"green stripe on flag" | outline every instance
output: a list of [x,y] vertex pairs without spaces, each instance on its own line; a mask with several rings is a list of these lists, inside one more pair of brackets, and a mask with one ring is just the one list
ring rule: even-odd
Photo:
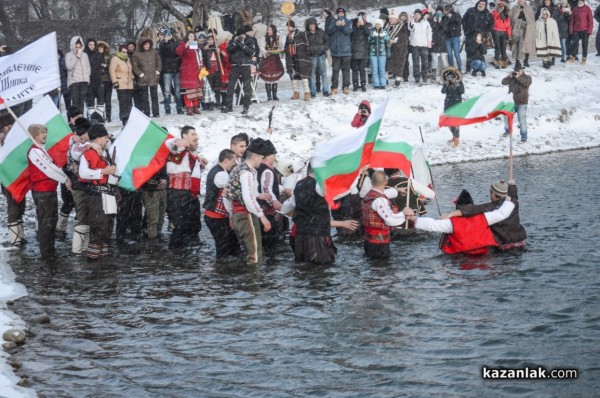
[[413,149],[411,145],[410,145],[405,142],[390,142],[380,139],[376,141],[373,152],[386,152],[399,153],[404,155],[409,162],[412,158],[412,153]]
[[153,122],[151,120],[148,126],[136,144],[131,154],[129,161],[122,174],[119,185],[124,188],[132,191],[136,189],[134,185],[133,176],[133,171],[139,168],[143,168],[149,165],[164,142],[168,134],[167,132]]
[[72,132],[65,120],[60,114],[57,114],[49,120],[45,125],[48,130],[47,140],[45,146],[46,149],[49,149],[59,142],[66,136]]
[[32,144],[31,140],[27,139],[10,152],[4,161],[0,166],[0,179],[3,185],[6,187],[10,186],[28,167],[27,153]]

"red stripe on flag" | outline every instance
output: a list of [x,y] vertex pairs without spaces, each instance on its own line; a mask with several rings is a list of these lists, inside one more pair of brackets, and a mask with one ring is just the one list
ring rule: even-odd
[[65,166],[67,162],[67,155],[70,145],[70,139],[74,134],[70,133],[50,148],[47,151],[50,156],[53,160],[56,165],[61,168]]
[[1,96],[0,99],[0,105],[4,104],[4,100]]
[[440,115],[439,121],[438,123],[439,127],[456,127],[473,124],[480,123],[494,118],[501,115],[506,115],[509,119],[510,132],[512,132],[512,121],[515,113],[501,110],[490,113],[486,116],[475,118],[464,118],[452,117],[444,115],[445,114]]
[[[161,170],[166,164],[169,153],[169,149],[163,144],[159,148],[154,157],[146,167],[143,167],[132,170],[133,184],[136,190],[138,189],[154,176],[157,172]],[[173,138],[170,134],[167,138]]]
[[23,201],[27,193],[31,188],[31,183],[30,181],[28,168],[26,168],[16,180],[6,188],[11,194],[14,200],[18,203]]
[[370,166],[372,168],[398,168],[404,172],[406,176],[410,176],[411,170],[411,162],[403,154],[396,152],[378,151],[374,151],[371,157]]

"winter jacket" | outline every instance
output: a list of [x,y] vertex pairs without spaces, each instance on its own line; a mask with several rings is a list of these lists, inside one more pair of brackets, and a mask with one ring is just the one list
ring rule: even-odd
[[459,13],[453,12],[450,18],[446,15],[442,18],[442,22],[446,38],[457,37],[461,37],[461,32],[462,18]]
[[501,15],[496,9],[491,12],[494,21],[493,30],[500,32],[506,32],[508,37],[510,39],[512,35],[510,18],[507,16],[503,19]]
[[352,59],[361,60],[365,60],[369,58],[370,52],[370,36],[372,33],[370,26],[365,24],[359,27],[356,25],[351,34],[352,52]]
[[538,8],[535,14],[535,17],[536,21],[540,19],[541,10],[545,8],[549,11],[550,15],[550,17],[554,19],[558,19],[559,14],[559,10],[558,6],[553,3],[551,3],[550,7],[546,7],[543,1],[542,3]]
[[229,58],[232,65],[233,66],[251,65],[253,61],[252,62],[252,57],[256,56],[258,59],[259,51],[257,44],[256,39],[250,37],[246,37],[243,41],[234,39],[230,40],[230,41],[227,47],[227,53],[229,54]]
[[[98,52],[97,47],[97,41],[93,39],[88,39],[84,49],[84,52],[87,54],[90,66],[90,83],[93,84],[98,83],[102,78],[102,69],[101,65],[103,62],[103,56]],[[87,43],[94,42],[95,46],[94,50],[90,50]]]
[[479,44],[475,42],[475,44],[471,47],[469,52],[471,60],[478,60],[485,61],[485,56],[487,52],[487,45],[484,40],[483,42]]
[[406,22],[399,21],[397,24],[393,25],[390,24],[388,28],[391,48],[391,55],[389,59],[386,63],[386,68],[389,73],[398,77],[402,76],[405,62],[407,62],[408,46],[408,26]]
[[569,27],[570,23],[571,13],[568,13],[561,11],[559,17],[556,21],[558,26],[559,34],[561,39],[565,39],[568,37],[569,33]]
[[[70,42],[70,52],[67,53],[65,57],[65,63],[68,71],[67,84],[70,86],[75,83],[85,82],[89,84],[91,70],[89,60],[87,54],[83,50],[84,42],[80,36],[74,36]],[[77,41],[82,42],[82,50],[80,54],[77,54],[75,46]]]
[[61,84],[61,89],[62,93],[64,93],[68,94],[68,86],[67,82],[68,78],[68,72],[65,61],[64,55],[63,55],[61,50],[59,50],[61,53],[58,61],[59,63],[59,69]]
[[155,86],[159,84],[160,74],[162,67],[160,57],[156,50],[150,46],[150,50],[145,50],[143,45],[140,45],[138,49],[134,54],[132,58],[132,63],[133,71],[137,79],[137,83],[142,86]]
[[600,5],[599,5],[594,12],[594,19],[596,19],[596,21],[600,23]]
[[535,39],[536,35],[535,24],[535,18],[533,9],[527,4],[524,5],[523,9],[517,4],[512,7],[509,14],[511,22],[511,29],[514,37],[519,34],[520,28],[522,22],[519,18],[521,12],[524,13],[526,26],[525,31],[525,37],[523,40],[523,47],[522,52],[525,54],[535,53]]
[[430,24],[422,19],[418,21],[412,21],[408,24],[408,28],[411,33],[410,34],[409,43],[414,47],[431,47],[432,39],[432,32]]
[[390,55],[389,44],[389,35],[387,31],[382,28],[378,31],[374,28],[373,28],[369,37],[369,56],[386,56],[387,59]]
[[118,84],[118,89],[133,89],[134,85],[134,78],[133,71],[130,59],[125,55],[121,53],[116,53],[114,57],[111,60],[109,68],[109,72],[112,84]]
[[180,43],[176,40],[172,39],[168,41],[162,41],[158,43],[157,49],[161,59],[162,73],[177,73],[180,71],[181,63],[181,58],[177,55],[176,50]]
[[431,53],[446,53],[446,42],[445,44],[446,37],[444,32],[444,28],[441,17],[440,19],[433,17],[429,21],[432,31],[432,42]]
[[573,8],[569,27],[569,33],[572,34],[583,31],[590,35],[592,34],[593,28],[593,19],[592,12],[590,6],[585,5],[581,7],[578,6]]
[[336,24],[339,19],[333,17],[326,26],[326,32],[330,38],[331,57],[350,57],[352,53],[351,35],[352,31],[352,23],[349,19],[344,17],[343,20],[345,24],[344,26],[337,26]]
[[[492,16],[490,12],[487,8],[487,0],[486,2],[486,7],[483,11],[479,11],[476,6],[468,9],[462,19],[462,26],[466,37],[470,37],[475,36],[479,31],[484,37],[491,32],[494,24]],[[475,4],[477,5],[481,0],[480,0]]]
[[528,92],[529,88],[532,83],[532,78],[528,75],[524,74],[518,77],[514,77],[512,74],[502,79],[501,84],[509,86],[509,93],[512,93],[514,102],[517,106],[518,105],[528,104]]
[[[312,73],[312,64],[309,52],[308,39],[306,32],[301,32],[297,29],[294,28],[290,33],[290,35],[286,35],[285,49],[286,59],[286,72],[290,75],[292,79],[299,79],[310,78]],[[290,45],[295,43],[296,51],[296,57],[290,57]]]
[[[329,46],[329,38],[325,31],[319,28],[316,18],[312,17],[305,20],[305,30],[308,42],[308,50],[311,57],[318,56],[325,54]],[[308,26],[311,24],[316,24],[314,25],[318,27],[314,33],[310,32]]]
[[456,104],[463,102],[462,96],[465,91],[464,85],[461,80],[458,84],[459,85],[455,85],[443,84],[441,93],[446,95],[444,102],[444,110],[445,110]]
[[176,54],[181,58],[180,77],[180,89],[195,89],[199,87],[199,74],[201,69],[201,65],[208,67],[207,59],[203,59],[203,55],[201,49],[195,50],[186,47],[186,42],[182,40],[176,50]]
[[562,53],[560,41],[560,37],[557,23],[553,18],[549,17],[545,22],[541,17],[536,23],[536,29],[537,33],[536,38],[536,52],[538,57],[546,58],[547,57],[558,57],[562,56]]

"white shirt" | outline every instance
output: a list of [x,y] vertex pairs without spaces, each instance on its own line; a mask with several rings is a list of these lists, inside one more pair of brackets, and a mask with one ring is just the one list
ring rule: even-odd
[[256,198],[258,195],[257,187],[258,183],[255,176],[255,173],[245,170],[240,173],[240,182],[243,200],[246,208],[249,212],[255,215],[260,218],[264,217],[264,214]]
[[79,177],[86,180],[100,180],[103,178],[102,169],[91,169],[87,160],[85,156],[81,156],[80,160],[79,169]]
[[[191,173],[190,163],[187,151],[183,156],[182,161],[178,164],[171,161],[167,161],[167,173],[172,174],[185,173],[183,172]],[[187,150],[186,148],[180,148],[175,145],[175,141],[179,138],[172,138],[165,141],[165,144],[169,150],[173,154],[179,154]]]
[[[381,197],[374,199],[371,205],[372,210],[376,211],[378,215],[382,218],[386,225],[395,227],[403,224],[406,220],[404,215],[402,212],[398,213],[393,212],[389,203],[389,200]],[[387,193],[381,191],[373,188],[374,191],[382,193],[387,195]],[[397,191],[395,190],[396,194],[397,196]]]
[[28,159],[44,174],[49,178],[56,181],[60,183],[65,183],[67,179],[66,174],[57,166],[46,152],[42,148],[35,146],[30,149],[28,156]]
[[[437,220],[427,217],[421,217],[416,220],[415,228],[426,231],[432,232],[449,233],[453,233],[453,226],[450,219],[442,220]],[[504,201],[501,207],[493,211],[483,213],[487,221],[489,226],[503,221],[509,217],[516,205],[510,201]]]

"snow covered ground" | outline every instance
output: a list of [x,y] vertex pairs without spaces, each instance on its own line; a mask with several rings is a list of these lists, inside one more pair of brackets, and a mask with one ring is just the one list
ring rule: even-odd
[[[350,123],[361,100],[366,99],[375,105],[390,97],[380,134],[400,132],[409,143],[421,143],[420,128],[429,151],[431,164],[457,163],[508,157],[510,140],[502,137],[504,122],[500,119],[461,128],[461,143],[459,148],[452,148],[446,143],[452,136],[447,128],[437,128],[437,121],[443,109],[444,96],[441,92],[441,85],[433,83],[418,87],[412,78],[397,89],[377,90],[337,95],[327,99],[320,95],[309,102],[289,100],[292,94],[290,82],[285,75],[280,85],[279,95],[281,101],[267,103],[263,84],[259,83],[257,89],[261,103],[252,105],[248,116],[240,115],[241,107],[234,107],[234,113],[222,114],[217,110],[193,117],[182,115],[163,116],[155,121],[177,135],[181,127],[190,124],[199,132],[202,155],[215,162],[220,150],[228,148],[231,135],[246,131],[252,138],[266,133],[270,108],[275,105],[272,138],[281,158],[309,160],[315,143],[351,129]],[[518,127],[515,119],[515,133],[514,156],[520,156],[600,146],[600,104],[599,97],[600,57],[596,57],[592,44],[587,65],[559,63],[548,71],[542,68],[540,59],[534,58],[526,72],[533,78],[528,109],[528,143],[518,143]],[[0,249],[0,334],[12,327],[25,328],[24,322],[10,311],[7,302],[27,294],[25,287],[15,282],[13,273],[7,263],[7,252]],[[468,75],[464,77],[466,98],[476,96],[490,90],[508,90],[499,83],[512,69],[499,70],[489,67],[485,78]],[[24,397],[35,396],[35,391],[16,386],[17,378],[6,361],[8,354],[0,348],[0,397]],[[121,127],[119,121],[108,124],[109,130],[117,133]],[[118,103],[113,100],[113,116],[118,115]],[[0,233],[0,239],[6,242],[6,232],[4,227]],[[500,177],[508,175],[508,165],[506,170],[498,172]],[[493,51],[488,51],[488,60],[493,56]],[[403,7],[410,12],[416,7]]]

